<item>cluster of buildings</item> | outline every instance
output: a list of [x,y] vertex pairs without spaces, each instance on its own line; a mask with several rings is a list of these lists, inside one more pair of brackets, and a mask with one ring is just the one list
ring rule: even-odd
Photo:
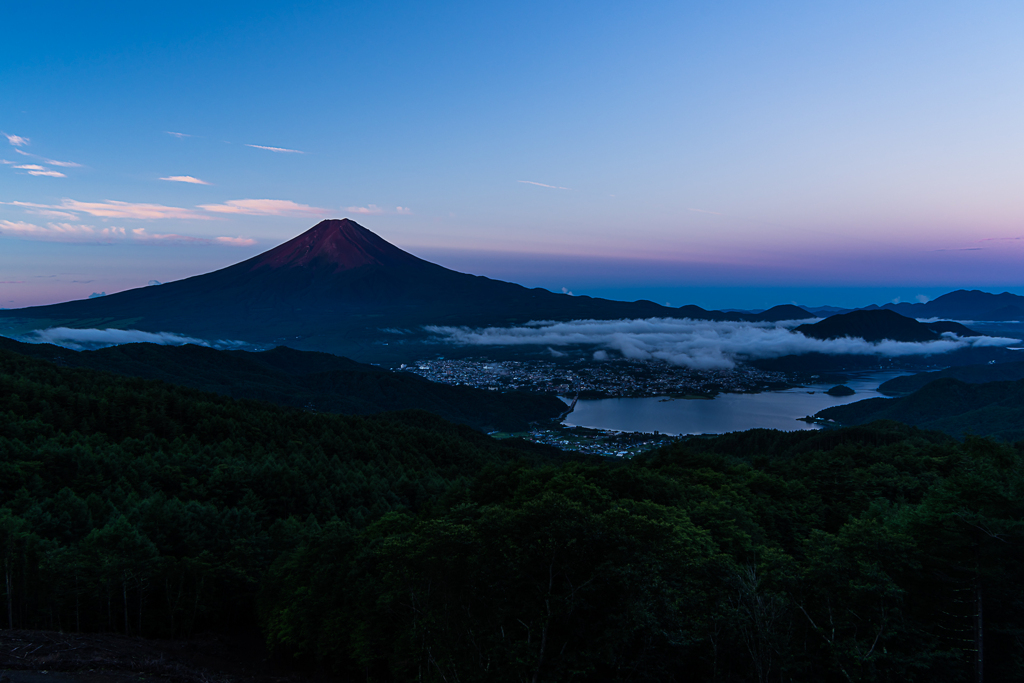
[[686,395],[707,396],[722,392],[755,392],[792,386],[785,374],[743,367],[730,371],[697,371],[671,365],[662,361],[629,361],[625,360],[556,362],[531,360],[509,361],[493,361],[482,358],[448,360],[443,359],[423,360],[401,368],[437,382],[503,391],[519,390],[570,396],[578,394],[586,398],[645,397],[667,395]]
[[548,427],[538,427],[525,434],[519,435],[531,441],[557,447],[561,449],[608,457],[630,457],[671,443],[679,437],[655,433],[619,432],[561,425],[552,425]]

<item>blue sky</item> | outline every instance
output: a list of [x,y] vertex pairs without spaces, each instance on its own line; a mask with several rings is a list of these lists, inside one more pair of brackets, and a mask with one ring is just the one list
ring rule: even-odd
[[968,287],[1024,293],[1024,128],[1024,6],[1011,2],[715,3],[71,3],[32,2],[7,7],[0,55],[0,306],[11,308],[88,296],[208,272],[272,247],[327,217],[350,217],[410,252],[460,270],[581,294],[755,308],[780,303],[863,305]]

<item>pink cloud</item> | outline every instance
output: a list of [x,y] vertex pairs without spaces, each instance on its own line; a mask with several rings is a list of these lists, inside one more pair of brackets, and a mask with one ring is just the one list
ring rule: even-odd
[[210,185],[210,183],[191,176],[171,176],[159,178],[160,180],[193,184]]
[[146,203],[133,203],[110,200],[99,202],[81,202],[74,200],[64,199],[60,205],[46,208],[61,209],[85,213],[99,217],[138,219],[143,220],[166,219],[192,219],[209,220],[211,217],[190,209]]
[[231,200],[222,204],[200,205],[200,208],[216,213],[262,216],[323,216],[329,214],[331,210],[296,203],[289,200],[255,199],[243,199],[241,200]]
[[30,144],[29,138],[24,137],[16,135],[12,135],[4,133],[1,133],[6,137],[8,141],[11,145],[16,147],[23,146]]
[[66,177],[66,175],[60,172],[46,169],[45,167],[34,164],[20,164],[18,165],[14,165],[14,168],[27,171],[28,175],[37,176],[62,177]]
[[250,238],[221,236],[223,237],[217,237],[216,240],[218,243],[230,246],[252,246],[256,244],[256,240]]
[[67,161],[60,161],[45,159],[43,159],[44,163],[49,165],[61,167],[78,168],[83,167],[79,163]]

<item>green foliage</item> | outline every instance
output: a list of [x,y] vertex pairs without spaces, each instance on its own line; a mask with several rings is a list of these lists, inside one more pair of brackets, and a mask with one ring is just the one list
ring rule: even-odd
[[516,448],[422,412],[393,413],[373,419],[312,414],[0,353],[0,504],[1,622],[19,628],[120,631],[132,635],[182,637],[201,629],[261,629],[275,651],[342,676],[371,681],[679,681],[924,681],[944,683],[973,680],[976,636],[984,635],[986,672],[991,680],[1020,680],[1024,674],[1024,447],[972,437],[962,441],[892,422],[816,432],[754,430],[712,438],[693,437],[628,462],[573,459],[548,449]]
[[418,514],[390,514],[362,531],[326,528],[277,560],[263,586],[260,615],[274,647],[316,661],[340,674],[372,680],[678,680],[971,681],[978,595],[984,603],[988,671],[995,680],[1020,678],[1023,652],[1019,606],[1024,605],[1024,462],[1018,449],[975,439],[964,444],[896,424],[883,426],[818,433],[786,433],[758,430],[711,439],[693,438],[620,467],[576,463],[555,467],[493,466]]
[[931,382],[908,396],[890,399],[876,398],[826,409],[818,413],[817,417],[834,420],[845,425],[865,424],[877,420],[894,420],[918,427],[940,431],[960,438],[967,434],[990,437],[1010,442],[1024,440],[1024,380],[971,384],[952,378],[942,378]]
[[202,393],[157,382],[65,368],[0,350],[0,540],[5,550],[5,593],[10,623],[18,627],[116,630],[131,634],[181,636],[202,628],[251,627],[259,582],[275,558],[333,519],[358,529],[392,511],[418,511],[459,482],[492,463],[545,457],[503,445],[467,427],[456,426],[423,412],[395,413],[372,419],[311,413]]

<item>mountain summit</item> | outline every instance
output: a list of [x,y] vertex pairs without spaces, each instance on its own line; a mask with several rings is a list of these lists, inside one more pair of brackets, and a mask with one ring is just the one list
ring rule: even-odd
[[132,329],[156,332],[174,332],[207,339],[232,339],[347,355],[358,360],[408,360],[416,344],[430,344],[426,326],[517,326],[535,320],[611,319],[664,317],[724,320],[769,320],[813,316],[795,307],[779,307],[757,315],[724,313],[691,306],[670,308],[648,301],[626,302],[567,295],[453,271],[405,252],[350,219],[326,220],[298,236],[262,254],[221,270],[153,287],[144,287],[99,298],[0,312],[0,317],[27,319],[36,328],[59,326]]
[[264,267],[275,268],[315,267],[333,269],[334,273],[366,266],[413,267],[428,263],[400,249],[348,218],[325,220],[297,237],[247,262],[252,264],[250,270],[254,271]]

